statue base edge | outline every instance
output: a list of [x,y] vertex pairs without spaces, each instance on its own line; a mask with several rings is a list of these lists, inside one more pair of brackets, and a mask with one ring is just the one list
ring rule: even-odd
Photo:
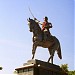
[[[69,75],[63,71],[63,70],[60,68],[60,66],[54,64],[48,63],[49,62],[41,61],[41,60],[37,60],[36,58],[35,60],[28,60],[27,63],[24,63],[23,66],[15,69],[17,71],[18,75],[20,74],[20,75],[22,75],[23,73],[25,73],[25,72],[27,73],[30,73],[31,72],[31,74],[30,75]],[[24,75],[29,75],[29,74],[24,74]],[[26,70],[28,71],[26,72]],[[30,72],[29,70],[31,70]],[[31,70],[32,69],[32,70]],[[32,71],[32,72],[31,71]],[[37,73],[37,74],[36,74]]]

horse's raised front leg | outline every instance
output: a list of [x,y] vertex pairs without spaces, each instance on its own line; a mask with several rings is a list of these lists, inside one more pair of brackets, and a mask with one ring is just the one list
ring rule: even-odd
[[36,46],[37,47],[35,43],[33,43],[32,52],[32,59],[34,59],[35,54],[36,50]]

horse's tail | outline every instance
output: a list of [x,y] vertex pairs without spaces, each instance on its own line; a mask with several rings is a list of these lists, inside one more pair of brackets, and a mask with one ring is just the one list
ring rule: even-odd
[[54,36],[53,36],[55,40],[56,46],[56,50],[59,58],[62,59],[61,49],[59,40]]
[[59,58],[62,59],[61,49],[60,44],[60,42],[57,48],[57,53]]

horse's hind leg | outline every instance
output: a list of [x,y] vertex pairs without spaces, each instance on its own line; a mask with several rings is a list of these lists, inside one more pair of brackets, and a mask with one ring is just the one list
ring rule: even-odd
[[52,65],[53,63],[53,59],[55,51],[52,49],[48,48],[50,55],[49,60],[48,58],[48,62],[51,60]]
[[52,65],[53,63],[53,56],[51,55],[48,60],[48,64],[50,61],[51,60]]
[[33,55],[32,58],[33,60],[35,55],[36,49],[37,45],[36,47],[35,43],[33,43],[32,54]]

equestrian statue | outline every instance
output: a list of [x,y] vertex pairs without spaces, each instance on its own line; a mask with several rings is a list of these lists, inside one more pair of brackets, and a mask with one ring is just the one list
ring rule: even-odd
[[[42,23],[35,18],[33,19],[29,19],[31,18],[27,19],[29,28],[30,33],[31,32],[33,32],[33,41],[32,54],[32,58],[33,60],[35,55],[36,49],[38,46],[45,48],[49,48],[48,49],[50,56],[48,60],[48,62],[52,63],[53,65],[53,59],[55,51],[57,52],[59,58],[62,59],[61,50],[60,43],[58,39],[54,36],[52,36],[49,30],[51,27],[52,29],[52,23],[50,23],[48,22],[48,18],[46,15],[44,18],[44,22]],[[41,25],[42,25],[42,29],[40,26]],[[39,24],[40,24],[40,25],[39,25]]]

